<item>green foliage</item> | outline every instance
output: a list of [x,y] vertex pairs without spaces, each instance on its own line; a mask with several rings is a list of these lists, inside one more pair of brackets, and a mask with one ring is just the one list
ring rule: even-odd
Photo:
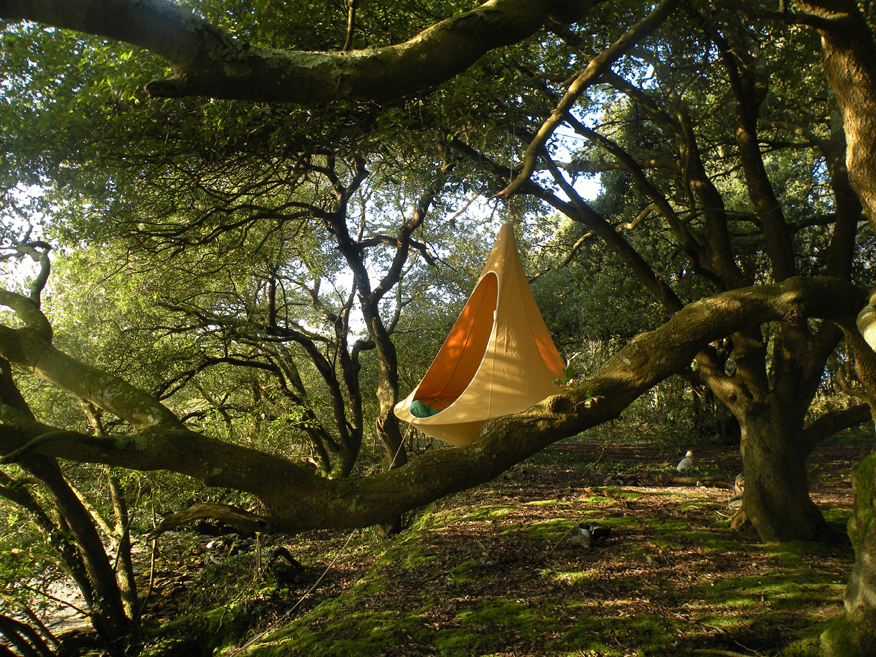
[[[51,584],[63,577],[63,573],[52,563],[38,556],[43,553],[51,555],[51,546],[45,542],[23,513],[11,509],[4,504],[0,509],[0,519],[4,524],[0,533],[0,576],[7,585],[4,589],[4,596],[0,601],[0,611],[6,614],[17,615],[19,611],[18,606],[22,604],[39,611],[44,611],[48,601],[38,592],[47,590]],[[18,583],[27,583],[32,588],[24,588]]]
[[[583,382],[635,335],[661,325],[670,312],[647,285],[659,279],[683,304],[726,289],[775,279],[770,251],[741,160],[731,78],[718,45],[725,39],[750,63],[759,104],[760,158],[786,221],[798,273],[812,276],[828,272],[832,215],[838,208],[827,151],[839,144],[837,116],[821,67],[816,32],[776,21],[740,20],[728,9],[695,0],[613,67],[641,94],[636,99],[606,77],[577,101],[570,114],[644,165],[651,191],[572,121],[549,141],[533,179],[541,190],[498,202],[472,199],[497,193],[574,75],[642,13],[639,2],[602,3],[583,24],[550,31],[485,56],[475,65],[428,93],[377,103],[348,102],[310,108],[201,99],[149,100],[140,89],[145,81],[168,74],[163,61],[126,45],[28,24],[2,25],[0,123],[3,248],[30,224],[57,247],[43,309],[54,326],[56,346],[153,394],[194,430],[297,461],[312,461],[327,475],[369,473],[378,457],[359,453],[374,443],[376,420],[387,408],[378,386],[391,382],[390,398],[412,390],[442,343],[474,283],[499,221],[514,221],[537,301],[568,367],[559,386]],[[619,422],[599,430],[612,439],[651,441],[677,450],[738,437],[727,412],[705,389],[701,369],[656,387],[627,409]],[[242,43],[264,47],[333,52],[346,38],[346,4],[194,1],[189,6]],[[475,6],[473,2],[393,0],[359,5],[353,47],[374,48],[402,42],[431,24]],[[142,503],[173,511],[195,501],[251,502],[241,493],[208,490],[165,473],[131,476],[124,485]],[[94,432],[73,395],[22,375],[20,386],[42,422],[85,432]],[[562,174],[572,185],[598,174],[601,188],[589,207],[630,248],[628,253],[594,236],[594,224],[563,208]],[[391,617],[364,614],[362,589],[344,630],[379,633],[372,650],[386,649],[398,625]],[[529,630],[546,610],[504,599],[494,609],[471,610],[460,622],[494,624],[502,612]],[[376,307],[392,338],[392,356],[379,352],[364,325],[362,303],[376,290],[385,293]],[[68,473],[102,511],[109,512],[100,468],[75,467]],[[18,510],[5,510],[2,544],[38,545]],[[397,263],[399,227],[418,212],[426,213],[410,258]],[[489,639],[451,633],[435,640],[449,654],[489,650]],[[208,606],[222,578],[243,579],[234,561],[203,576],[210,592],[195,603]],[[871,282],[872,235],[863,235],[854,269],[857,282]],[[782,336],[771,328],[761,368],[774,384]],[[731,343],[715,344],[721,384],[737,374]],[[2,551],[0,575],[29,578],[35,571]],[[531,530],[535,538],[555,538],[563,529],[561,520]],[[104,431],[129,431],[124,422],[97,411]],[[564,639],[575,645],[591,627],[568,630]],[[413,567],[427,559],[414,551],[401,559]],[[325,604],[326,618],[346,609],[337,601]],[[650,208],[659,195],[676,216]],[[472,573],[465,561],[454,574],[459,584]],[[633,252],[647,271],[629,275]],[[317,637],[298,638],[304,648],[320,649]],[[679,124],[675,133],[657,118],[660,112]],[[698,195],[704,186],[713,190],[712,208]],[[691,183],[695,161],[702,165],[701,179]],[[135,528],[149,524],[141,506]],[[237,593],[254,594],[255,578]],[[654,641],[669,641],[661,628]],[[600,401],[588,394],[584,407]]]

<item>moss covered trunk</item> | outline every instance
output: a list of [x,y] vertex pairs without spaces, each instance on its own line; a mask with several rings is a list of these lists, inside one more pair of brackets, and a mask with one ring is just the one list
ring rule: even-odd
[[855,549],[856,560],[844,597],[845,615],[821,635],[821,644],[825,657],[868,657],[876,654],[876,570],[873,566],[876,561],[876,525],[873,521],[874,513],[874,477],[876,473],[876,454],[871,454],[859,464],[852,474],[855,499],[854,515],[849,524],[849,535]]

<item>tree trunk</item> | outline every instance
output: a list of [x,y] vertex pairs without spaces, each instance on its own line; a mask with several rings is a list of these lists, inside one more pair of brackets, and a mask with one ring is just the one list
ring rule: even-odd
[[[847,144],[846,162],[851,184],[861,201],[871,227],[876,227],[876,98],[876,44],[871,30],[857,3],[852,0],[804,0],[797,5],[809,14],[821,34],[824,57],[824,70],[843,115],[843,123]],[[872,566],[876,561],[876,524],[874,520],[874,474],[876,470],[876,455],[870,455],[854,470],[855,514],[849,528],[856,555],[856,561],[845,594],[845,615],[820,637],[825,657],[863,657],[876,654],[876,575]],[[852,326],[845,334],[853,345],[858,373],[869,395],[872,409],[876,385],[876,363],[872,352]]]
[[120,480],[116,475],[108,473],[109,489],[116,522],[116,531],[117,547],[116,562],[117,580],[126,616],[134,622],[138,623],[139,603],[131,547],[129,511]]
[[874,476],[876,472],[876,454],[871,454],[858,465],[853,474],[855,501],[854,515],[849,526],[849,532],[856,554],[856,561],[844,596],[845,614],[820,636],[824,657],[867,657],[876,654],[876,572],[871,565],[876,562],[876,525],[873,521],[874,515]]
[[801,12],[801,22],[809,23],[818,29],[821,36],[824,59],[824,71],[842,113],[844,130],[847,143],[846,162],[852,186],[862,203],[871,227],[876,228],[876,133],[876,47],[871,30],[857,3],[853,0],[798,0],[795,4]]
[[[865,458],[853,469],[852,478],[854,497],[854,514],[849,524],[849,536],[855,551],[856,559],[844,596],[845,614],[828,628],[821,636],[821,645],[824,657],[866,657],[876,654],[876,569],[872,568],[876,560],[876,525],[873,521],[876,511],[876,451]],[[840,324],[855,356],[855,369],[867,395],[872,419],[876,422],[876,355],[853,324]]]
[[[387,471],[401,467],[407,464],[408,460],[398,419],[393,412],[394,405],[398,398],[397,366],[393,363],[391,379],[382,375],[377,394],[380,405],[380,414],[377,421],[378,435],[384,447],[384,455],[382,461],[383,471]],[[404,520],[402,515],[397,515],[379,526],[380,531],[387,536],[392,536],[400,532],[404,527]],[[394,345],[392,357],[395,358]],[[385,361],[381,363],[382,370]]]
[[26,471],[38,478],[47,489],[58,512],[66,523],[82,557],[93,594],[91,609],[91,621],[94,628],[107,644],[110,654],[123,654],[123,640],[131,629],[131,621],[126,615],[116,577],[91,516],[70,488],[54,460],[43,456],[31,454],[23,458],[20,464]]
[[803,415],[782,408],[774,401],[770,403],[752,402],[741,414],[742,452],[745,480],[744,512],[756,529],[762,541],[770,544],[794,540],[812,541],[824,536],[826,523],[819,509],[810,498],[806,462],[810,449],[801,442]]
[[[37,454],[27,454],[17,462],[24,470],[38,479],[47,491],[60,518],[59,527],[68,529],[78,551],[81,561],[71,554],[71,545],[57,546],[89,605],[92,626],[106,643],[110,654],[123,654],[123,641],[131,628],[130,619],[126,616],[117,580],[91,515],[70,487],[57,463],[53,458]],[[0,405],[8,405],[29,419],[33,419],[33,414],[14,382],[10,362],[0,358]]]

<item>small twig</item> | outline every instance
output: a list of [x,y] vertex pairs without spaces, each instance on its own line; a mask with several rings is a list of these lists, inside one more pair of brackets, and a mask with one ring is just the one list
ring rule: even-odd
[[[146,605],[153,590],[154,584],[155,568],[157,545],[157,537],[151,541],[150,571],[148,584],[146,592],[137,615],[137,619],[141,619],[146,606]],[[152,513],[153,532],[156,527],[154,506],[153,504]]]
[[353,42],[353,37],[355,26],[355,14],[359,0],[347,0],[347,26],[345,42],[342,48],[343,53],[351,50]]
[[261,568],[262,564],[262,551],[260,538],[262,533],[256,532],[256,538],[255,553],[254,557],[255,565],[253,583],[258,582],[261,578],[262,572]]
[[420,587],[425,584],[440,578],[442,576],[449,575],[450,571],[446,570],[442,570],[435,574],[423,579],[416,582],[417,587]]
[[[756,655],[761,654],[756,651],[749,648],[735,639],[723,628],[694,619],[692,621],[704,627],[716,630],[728,636],[731,640],[742,648]],[[730,651],[726,651],[713,649],[699,649],[691,652],[695,652],[701,651],[707,654],[716,654],[723,655],[726,657],[751,657],[751,655],[746,655]]]
[[599,456],[593,463],[594,466],[598,464],[600,462],[604,455],[606,451],[608,446],[612,446],[613,442],[603,446],[602,450]]
[[577,527],[579,523],[575,523],[551,549],[545,556],[545,558],[549,557],[559,546]]

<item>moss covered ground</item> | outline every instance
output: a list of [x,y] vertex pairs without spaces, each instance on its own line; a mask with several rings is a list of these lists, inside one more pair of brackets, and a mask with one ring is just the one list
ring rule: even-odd
[[[215,651],[223,655],[363,656],[628,657],[724,654],[775,656],[811,655],[819,633],[841,613],[842,594],[854,557],[848,544],[767,546],[728,528],[727,489],[691,486],[603,487],[603,471],[592,466],[596,445],[562,445],[489,484],[439,502],[413,516],[409,529],[388,541],[367,530],[288,537],[285,544],[308,566],[309,577],[295,585],[260,588],[249,630]],[[837,446],[818,459],[813,469],[813,495],[842,538],[851,507],[850,466],[860,449]],[[677,455],[625,450],[601,457],[607,471],[669,471]],[[725,451],[715,450],[698,458],[703,470],[732,482],[740,463]],[[588,550],[571,540],[579,523],[595,523],[611,529],[611,536]]]

